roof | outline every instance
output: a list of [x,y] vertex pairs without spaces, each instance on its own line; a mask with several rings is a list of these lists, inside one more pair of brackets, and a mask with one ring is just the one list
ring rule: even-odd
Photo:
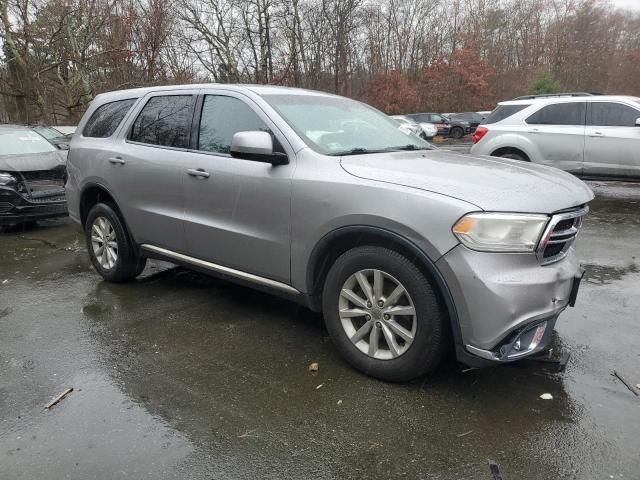
[[109,100],[111,101],[132,98],[138,98],[152,92],[188,90],[211,88],[217,88],[239,92],[252,92],[259,95],[277,95],[275,94],[328,96],[335,97],[336,95],[330,93],[292,87],[269,85],[245,84],[229,84],[207,83],[201,84],[171,85],[146,87],[122,90],[118,90],[102,93],[95,97],[101,101]]
[[500,102],[499,105],[527,105],[547,103],[560,103],[584,101],[589,102],[614,101],[629,102],[640,103],[640,98],[631,96],[619,95],[588,95],[586,96],[562,96],[548,97],[524,98]]

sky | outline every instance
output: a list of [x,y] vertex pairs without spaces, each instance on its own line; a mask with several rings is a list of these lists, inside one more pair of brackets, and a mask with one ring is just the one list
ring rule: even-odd
[[612,4],[618,7],[623,8],[640,11],[640,0],[610,0]]

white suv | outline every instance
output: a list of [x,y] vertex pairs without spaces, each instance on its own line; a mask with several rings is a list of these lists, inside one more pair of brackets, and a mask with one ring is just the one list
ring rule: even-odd
[[579,93],[548,96],[530,96],[499,103],[497,107],[478,128],[474,135],[474,145],[470,153],[477,155],[492,155],[554,166],[577,175],[588,177],[640,178],[640,98],[628,96],[608,96]]

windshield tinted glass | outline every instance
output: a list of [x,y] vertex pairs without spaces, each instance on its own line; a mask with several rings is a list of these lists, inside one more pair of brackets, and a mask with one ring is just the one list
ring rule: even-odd
[[42,126],[35,126],[37,127],[33,127],[33,130],[47,139],[51,139],[61,137],[63,136],[63,134],[54,128]]
[[431,149],[430,144],[415,135],[399,130],[397,122],[384,114],[362,103],[345,98],[308,95],[263,95],[265,99],[301,137],[310,148],[321,153],[329,155],[347,154],[357,149],[359,154],[397,148]]
[[0,128],[0,155],[7,155],[30,154],[56,151],[56,148],[52,145],[40,135],[28,129],[22,129]]

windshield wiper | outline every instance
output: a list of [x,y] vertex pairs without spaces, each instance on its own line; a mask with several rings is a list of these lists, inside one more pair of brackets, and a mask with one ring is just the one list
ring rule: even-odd
[[384,149],[387,150],[408,151],[421,150],[429,150],[432,148],[426,147],[420,147],[413,144],[408,144],[403,146],[388,147]]
[[356,155],[372,153],[380,152],[380,150],[369,150],[365,148],[361,147],[357,147],[349,150],[338,152],[332,153],[329,155],[335,156],[339,156]]

